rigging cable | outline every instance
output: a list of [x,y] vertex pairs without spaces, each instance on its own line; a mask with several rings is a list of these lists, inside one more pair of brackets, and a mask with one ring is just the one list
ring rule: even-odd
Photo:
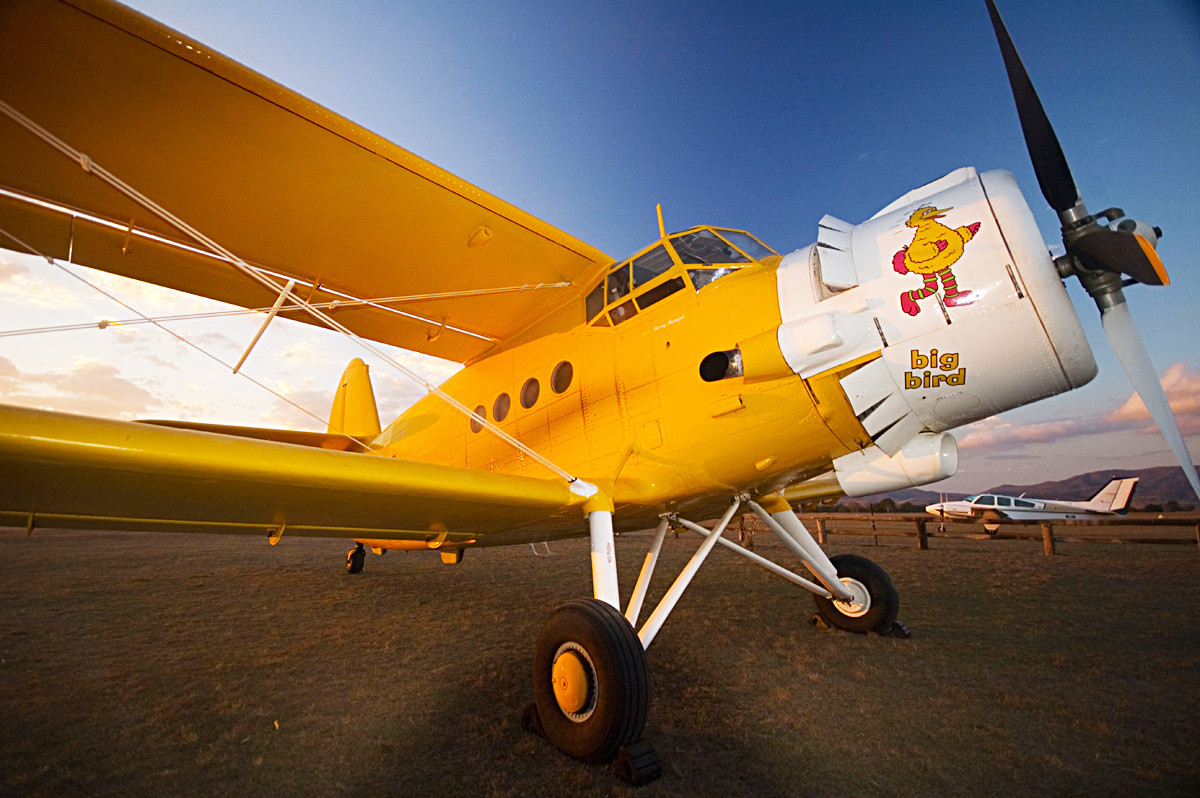
[[[224,258],[245,275],[277,295],[287,290],[219,244],[154,202],[96,163],[84,153],[72,147],[4,101],[0,101],[0,111],[82,167],[85,172],[100,179],[164,220],[191,238]],[[473,410],[425,379],[305,300],[296,297],[297,304],[328,327],[342,333],[360,346],[423,387],[430,393],[568,482],[573,492],[585,496],[596,495],[597,487],[576,477],[486,419],[478,417]]]

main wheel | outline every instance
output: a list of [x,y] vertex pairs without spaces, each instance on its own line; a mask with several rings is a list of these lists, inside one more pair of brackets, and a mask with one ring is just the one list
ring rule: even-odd
[[608,604],[595,599],[581,599],[562,605],[550,616],[537,639],[533,669],[535,701],[541,726],[548,740],[570,756],[591,763],[611,763],[620,747],[640,740],[648,713],[650,700],[649,669],[641,642],[624,616]]
[[875,632],[884,633],[891,629],[897,618],[899,602],[897,590],[887,573],[878,565],[869,559],[853,554],[841,554],[831,558],[840,580],[854,596],[850,601],[840,601],[813,595],[819,614],[831,625],[844,630],[859,633]]
[[366,552],[362,544],[358,544],[354,549],[350,550],[347,554],[346,565],[348,573],[353,574],[358,574],[363,570]]

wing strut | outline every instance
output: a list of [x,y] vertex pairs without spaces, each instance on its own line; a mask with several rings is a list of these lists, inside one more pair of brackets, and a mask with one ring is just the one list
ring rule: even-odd
[[265,332],[267,327],[277,314],[281,306],[291,293],[296,284],[296,280],[289,280],[265,318],[257,332],[233,369],[233,373],[237,374],[255,346]]
[[[255,269],[243,260],[147,197],[92,160],[89,156],[68,144],[0,99],[0,111],[24,128],[82,167],[85,172],[98,178],[179,230],[187,236],[222,257],[246,276],[282,298],[289,292],[273,278]],[[599,491],[596,487],[574,476],[486,419],[480,419],[472,410],[340,323],[324,312],[298,296],[293,295],[298,306],[331,329],[342,333],[360,346],[417,383],[474,422],[481,424],[491,432],[571,484],[572,491],[585,497],[594,495]]]

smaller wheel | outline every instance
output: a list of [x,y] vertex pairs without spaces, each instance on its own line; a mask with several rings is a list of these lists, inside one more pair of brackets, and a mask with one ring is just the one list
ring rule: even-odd
[[875,632],[886,633],[896,621],[899,604],[898,592],[888,574],[878,565],[869,559],[853,554],[841,554],[831,558],[841,581],[854,597],[848,601],[839,601],[814,595],[815,604],[821,616],[832,626],[848,631],[859,633]]
[[346,566],[348,573],[355,574],[362,572],[364,566],[366,553],[364,548],[360,543],[354,548],[347,553]]
[[560,606],[546,622],[535,646],[534,671],[534,690],[538,719],[548,741],[572,757],[591,763],[611,763],[620,747],[639,740],[648,714],[650,695],[649,669],[641,643],[625,616],[608,604],[594,599],[582,599]]

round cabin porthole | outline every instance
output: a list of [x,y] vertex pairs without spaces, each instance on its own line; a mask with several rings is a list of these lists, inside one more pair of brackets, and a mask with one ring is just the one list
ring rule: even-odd
[[523,384],[520,394],[520,401],[523,408],[528,409],[532,408],[538,399],[540,392],[540,386],[539,381],[535,378],[530,378]]
[[486,410],[484,406],[480,405],[474,409],[470,423],[471,431],[477,433],[483,429],[483,421],[486,417]]
[[510,396],[506,393],[501,393],[494,402],[493,409],[493,418],[498,422],[502,422],[508,415],[511,405]]
[[554,393],[560,394],[566,391],[572,383],[573,377],[573,367],[571,363],[567,361],[562,361],[553,370],[551,377],[550,385]]

